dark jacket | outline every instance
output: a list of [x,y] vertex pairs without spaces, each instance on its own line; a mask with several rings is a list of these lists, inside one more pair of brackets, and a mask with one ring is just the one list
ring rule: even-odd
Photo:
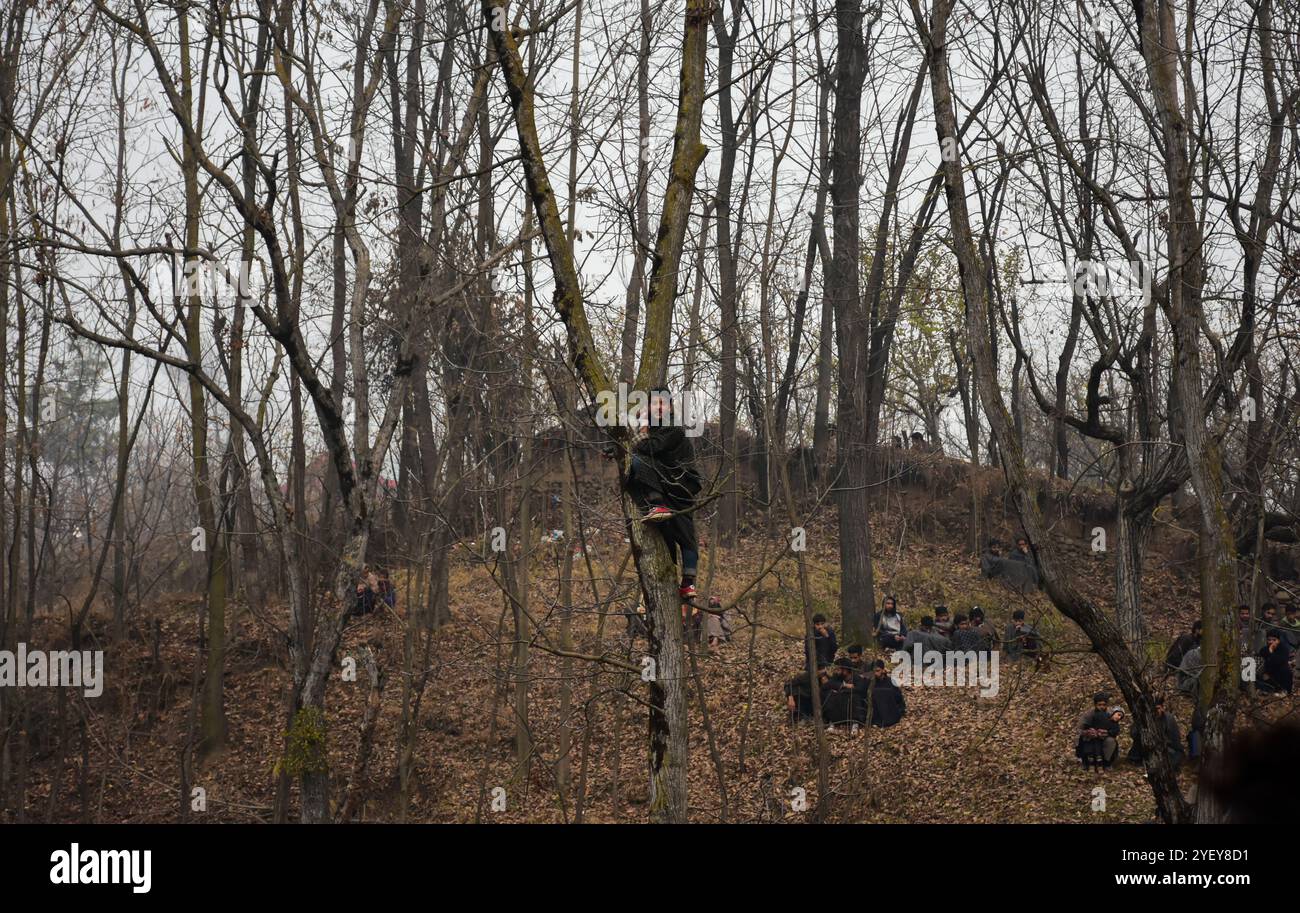
[[813,631],[813,644],[817,666],[828,665],[834,662],[838,649],[838,645],[834,629],[828,626],[826,636],[821,635]]
[[1178,670],[1184,657],[1197,643],[1196,637],[1190,633],[1184,633],[1175,639],[1171,645],[1165,657],[1166,675]]
[[1256,684],[1259,689],[1266,691],[1291,693],[1293,689],[1293,672],[1289,662],[1290,654],[1285,643],[1279,643],[1276,649],[1270,652],[1267,645],[1259,650],[1257,654],[1261,661],[1259,672],[1256,677]]
[[872,726],[890,727],[898,723],[905,713],[905,700],[901,690],[888,675],[871,681],[871,707],[870,722]]
[[832,676],[825,690],[823,701],[823,716],[827,724],[845,723],[864,723],[866,695],[869,681],[855,672],[848,676]]
[[789,679],[785,684],[783,690],[785,697],[795,697],[796,708],[791,717],[800,720],[814,718],[813,697],[811,675],[806,672]]
[[[1167,708],[1162,718],[1167,750],[1170,762],[1175,768],[1180,766],[1185,756],[1180,732],[1177,722]],[[1145,763],[1145,751],[1141,731],[1135,727],[1133,742],[1128,756],[1129,760],[1135,763]]]
[[662,492],[669,499],[684,504],[689,503],[702,488],[700,475],[695,467],[693,447],[683,428],[673,425],[649,426],[644,436],[639,438],[632,447],[633,455],[642,459],[634,461],[634,480]]

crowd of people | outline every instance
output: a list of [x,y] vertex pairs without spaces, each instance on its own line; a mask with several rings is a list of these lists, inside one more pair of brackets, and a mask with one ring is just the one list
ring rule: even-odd
[[[891,678],[884,658],[867,659],[862,644],[851,644],[840,654],[836,632],[823,614],[813,615],[813,630],[806,648],[813,665],[785,682],[784,694],[791,723],[814,719],[815,701],[820,698],[822,719],[828,726],[854,728],[861,725],[894,726],[906,713],[906,701],[900,686]],[[909,654],[919,648],[922,654],[959,654],[966,658],[996,651],[1009,660],[1039,660],[1044,652],[1041,638],[1022,610],[1015,610],[1003,631],[999,633],[980,607],[953,615],[945,605],[935,605],[933,614],[922,617],[917,627],[910,629],[894,595],[886,595],[873,619],[872,634],[876,647],[888,657],[898,650]]]
[[[1297,657],[1300,652],[1300,616],[1294,603],[1288,603],[1280,619],[1276,603],[1264,602],[1257,617],[1252,616],[1249,605],[1239,606],[1237,632],[1241,657],[1255,659],[1254,664],[1243,664],[1243,670],[1253,670],[1253,683],[1258,691],[1267,694],[1289,694],[1293,692]],[[1200,676],[1208,664],[1203,660],[1201,640],[1202,627],[1199,620],[1192,624],[1191,629],[1177,638],[1170,647],[1165,659],[1165,677],[1176,676],[1176,688],[1193,699],[1197,695]],[[1250,685],[1252,677],[1244,674],[1241,683],[1243,689]]]

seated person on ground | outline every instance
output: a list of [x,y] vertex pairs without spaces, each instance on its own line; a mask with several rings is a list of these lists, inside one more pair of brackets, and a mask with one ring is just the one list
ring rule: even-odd
[[1114,761],[1118,752],[1118,739],[1122,711],[1117,708],[1108,709],[1109,694],[1098,692],[1093,699],[1093,710],[1086,712],[1080,717],[1076,753],[1085,767],[1109,767]]
[[380,571],[378,582],[378,595],[389,608],[395,608],[396,602],[396,590],[390,578],[388,570]]
[[1300,650],[1300,615],[1295,604],[1288,602],[1284,607],[1284,616],[1279,625],[1283,640],[1294,657],[1297,650]]
[[[793,724],[801,721],[814,719],[813,689],[810,675],[806,671],[786,681],[783,688],[789,720]],[[820,689],[824,696],[829,681],[828,670],[824,667],[817,672]]]
[[862,645],[854,644],[847,647],[845,652],[847,661],[855,672],[859,674],[865,674],[866,668]]
[[865,723],[865,705],[867,686],[866,680],[854,670],[847,660],[840,660],[836,663],[823,700],[823,718],[827,725]]
[[959,613],[955,616],[955,629],[951,639],[952,651],[961,652],[980,652],[983,648],[983,640],[978,632],[971,627],[970,622],[966,615]]
[[890,678],[884,660],[877,659],[873,665],[870,689],[871,712],[870,713],[870,725],[886,728],[893,726],[901,720],[906,710],[904,696],[898,685]]
[[1265,693],[1290,694],[1293,689],[1294,674],[1291,665],[1289,651],[1282,641],[1280,632],[1276,629],[1271,629],[1266,632],[1266,644],[1257,654],[1260,661],[1256,681],[1257,689]]
[[[1172,713],[1167,710],[1165,699],[1158,695],[1155,699],[1155,713],[1164,730],[1165,746],[1171,765],[1176,771],[1185,757],[1179,727]],[[1135,721],[1133,742],[1128,757],[1129,761],[1140,764],[1145,763],[1145,749],[1143,743],[1143,735]]]
[[1038,635],[1035,628],[1025,620],[1025,610],[1018,609],[1013,612],[1012,619],[1006,630],[1004,638],[1006,656],[1013,660],[1018,660],[1023,657],[1033,659],[1037,658],[1040,652],[1040,644]]
[[929,616],[923,616],[919,627],[909,632],[902,647],[904,651],[912,652],[914,644],[920,644],[923,654],[931,652],[945,652],[951,649],[951,640],[936,630],[934,620]]
[[981,652],[986,652],[999,646],[1000,639],[992,623],[987,621],[983,610],[978,606],[973,606],[970,612],[970,620],[971,626],[981,638]]
[[955,626],[948,608],[941,604],[934,607],[934,623],[937,633],[945,637],[951,638]]
[[886,650],[894,650],[902,647],[908,631],[905,621],[897,608],[897,602],[894,596],[890,595],[884,598],[881,611],[876,613],[873,622],[873,628],[879,645]]
[[1036,562],[1033,554],[1030,548],[1028,540],[1025,536],[1019,536],[1016,541],[1016,547],[1009,556],[1011,560],[1021,562],[1036,567]]
[[1179,691],[1190,696],[1196,696],[1199,678],[1203,667],[1199,631],[1196,641],[1184,655],[1179,665],[1176,682]]
[[834,629],[829,626],[825,615],[818,613],[813,616],[813,645],[815,653],[815,659],[818,666],[829,665],[835,661],[838,646]]
[[[728,614],[720,611],[707,613],[708,641],[710,647],[717,646],[726,642],[730,642],[733,632],[731,621]],[[719,597],[709,597],[709,608],[715,610],[722,610],[722,603]]]
[[1190,632],[1186,632],[1178,636],[1171,645],[1166,655],[1164,677],[1168,677],[1179,669],[1183,658],[1187,652],[1199,643],[1201,628],[1201,620],[1195,620],[1192,625]]

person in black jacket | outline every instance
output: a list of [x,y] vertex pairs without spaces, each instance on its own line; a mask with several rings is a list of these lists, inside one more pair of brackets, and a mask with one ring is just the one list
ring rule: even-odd
[[870,725],[887,728],[898,723],[906,712],[905,701],[902,691],[889,675],[883,660],[877,659],[874,664],[870,692],[871,711],[869,719]]
[[[1171,766],[1176,770],[1183,762],[1185,754],[1178,725],[1172,714],[1167,711],[1165,698],[1157,696],[1155,700],[1155,710],[1157,718],[1164,731],[1167,752]],[[1133,742],[1128,757],[1129,761],[1140,764],[1145,763],[1145,751],[1142,732],[1135,725]]]
[[[804,672],[787,681],[783,687],[790,724],[814,719],[814,713],[812,679],[808,672]],[[817,674],[821,693],[825,695],[830,680],[827,667],[822,667]]]
[[858,675],[847,660],[841,659],[835,664],[834,673],[828,684],[823,700],[823,718],[828,725],[843,724],[861,724],[865,722],[865,704],[869,682],[862,676]]
[[831,665],[835,661],[838,645],[834,629],[829,626],[825,615],[818,613],[813,616],[813,644],[816,663],[818,667]]
[[684,600],[696,596],[695,579],[699,555],[693,512],[696,498],[703,486],[694,462],[693,447],[683,428],[673,421],[671,394],[666,391],[654,391],[649,398],[648,414],[640,416],[633,428],[632,457],[626,487],[638,507],[645,511],[641,521],[657,524],[675,558],[680,557],[682,576],[680,593]]
[[1266,631],[1266,645],[1260,649],[1257,655],[1261,662],[1260,672],[1256,680],[1257,687],[1260,691],[1270,693],[1292,693],[1294,677],[1290,662],[1289,651],[1282,641],[1280,632],[1275,628]]
[[1114,761],[1118,753],[1118,739],[1122,714],[1117,708],[1110,710],[1106,709],[1110,697],[1105,693],[1096,693],[1093,700],[1094,706],[1092,711],[1084,713],[1079,720],[1079,735],[1075,753],[1086,767],[1109,767]]

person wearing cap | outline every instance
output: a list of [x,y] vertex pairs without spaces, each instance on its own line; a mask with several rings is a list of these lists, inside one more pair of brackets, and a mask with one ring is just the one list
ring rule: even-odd
[[1085,767],[1101,768],[1110,766],[1117,756],[1122,710],[1108,708],[1109,696],[1106,692],[1097,692],[1093,698],[1093,709],[1081,715],[1078,728],[1079,734],[1075,752]]
[[1256,678],[1257,689],[1264,693],[1290,694],[1293,689],[1294,676],[1287,647],[1282,641],[1280,631],[1273,627],[1265,632],[1266,640],[1265,646],[1260,649],[1257,655],[1260,660],[1260,671]]
[[889,675],[883,660],[877,659],[873,664],[871,681],[869,683],[870,707],[869,721],[872,726],[887,728],[897,724],[905,714],[906,708],[902,691]]
[[834,673],[827,687],[827,692],[823,700],[823,716],[828,725],[861,723],[865,722],[865,707],[867,683],[853,668],[852,664],[846,659],[840,659],[834,665]]
[[[1155,715],[1164,732],[1165,746],[1171,766],[1176,770],[1181,766],[1185,756],[1179,727],[1172,714],[1168,712],[1164,696],[1156,696],[1155,701]],[[1129,761],[1139,764],[1145,763],[1146,753],[1142,731],[1135,724],[1133,742],[1128,757]]]

